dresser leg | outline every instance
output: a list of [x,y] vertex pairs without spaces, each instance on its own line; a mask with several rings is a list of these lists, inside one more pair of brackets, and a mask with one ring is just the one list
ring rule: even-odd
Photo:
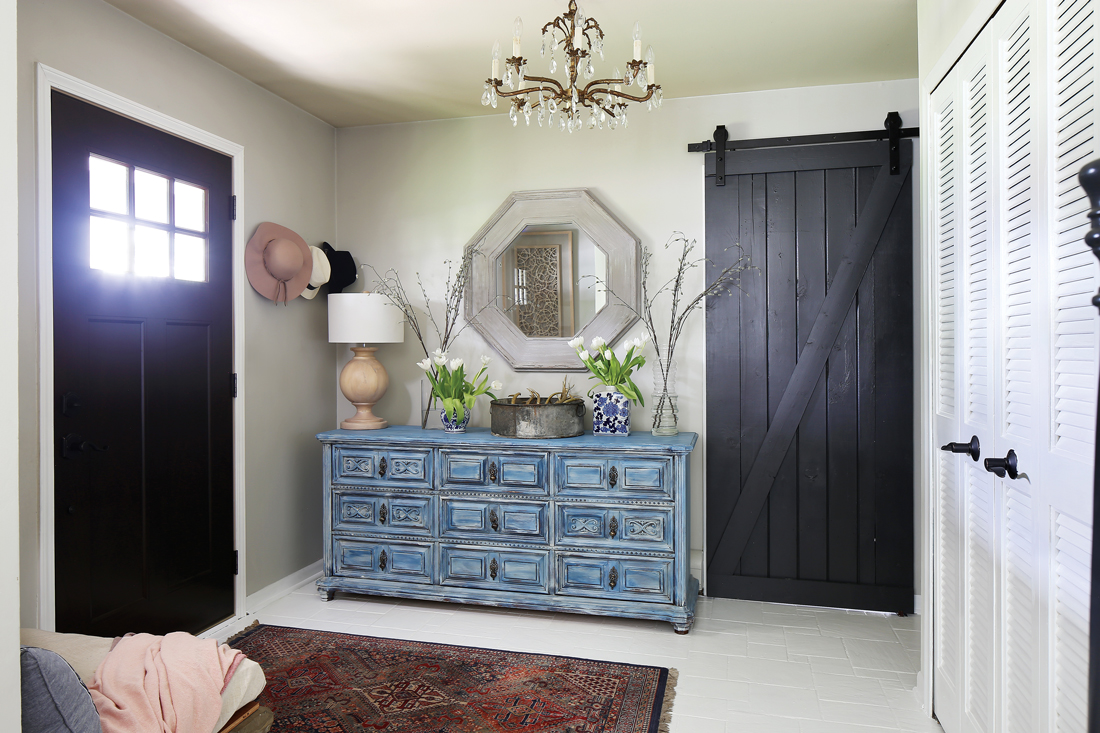
[[331,601],[334,597],[335,593],[336,592],[332,590],[318,589],[318,591],[321,601],[326,602]]
[[694,621],[694,617],[691,617],[684,623],[671,622],[672,625],[676,633],[680,635],[687,635],[693,626]]

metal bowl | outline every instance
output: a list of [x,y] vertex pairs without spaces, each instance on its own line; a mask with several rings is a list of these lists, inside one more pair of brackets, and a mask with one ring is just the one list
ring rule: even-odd
[[526,439],[549,439],[573,437],[584,434],[585,403],[581,401],[560,403],[543,398],[528,405],[525,399],[518,399],[514,404],[509,400],[493,400],[490,405],[491,431],[493,435]]

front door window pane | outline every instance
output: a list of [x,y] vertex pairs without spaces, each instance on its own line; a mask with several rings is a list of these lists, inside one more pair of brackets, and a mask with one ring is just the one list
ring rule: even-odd
[[150,227],[137,225],[134,232],[134,274],[141,276],[158,277],[167,277],[169,273],[169,237],[167,231]]
[[206,232],[206,193],[205,189],[176,180],[174,184],[175,202],[175,227],[200,232]]
[[184,234],[177,233],[174,238],[174,275],[177,280],[203,281],[207,280],[206,263],[206,240],[202,238]]
[[89,157],[90,208],[100,211],[124,215],[129,214],[129,167],[94,155]]
[[164,224],[169,224],[169,193],[168,178],[141,170],[135,170],[134,175],[135,201],[135,214],[138,219]]
[[106,272],[198,282],[208,282],[208,236],[208,196],[205,188],[153,172],[139,169],[94,155],[89,155],[90,268]]
[[129,269],[129,227],[126,222],[92,215],[90,219],[90,268],[115,273],[126,273]]

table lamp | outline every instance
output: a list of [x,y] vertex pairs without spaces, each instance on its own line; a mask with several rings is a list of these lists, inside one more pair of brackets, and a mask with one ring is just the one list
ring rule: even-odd
[[389,422],[374,415],[372,408],[385,394],[390,380],[383,366],[375,357],[376,348],[367,344],[400,343],[404,341],[404,321],[401,313],[383,294],[360,292],[332,294],[328,295],[328,330],[330,343],[360,344],[351,347],[354,356],[343,368],[339,381],[342,393],[356,408],[355,415],[340,423],[341,428],[352,430],[387,428]]

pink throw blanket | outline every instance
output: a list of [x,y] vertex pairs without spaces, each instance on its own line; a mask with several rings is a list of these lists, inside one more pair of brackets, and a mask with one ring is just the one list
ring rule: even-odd
[[99,714],[104,733],[210,733],[221,713],[221,695],[243,657],[241,652],[210,639],[200,639],[183,632],[174,632],[162,637],[143,633],[120,638],[97,669],[89,689]]

